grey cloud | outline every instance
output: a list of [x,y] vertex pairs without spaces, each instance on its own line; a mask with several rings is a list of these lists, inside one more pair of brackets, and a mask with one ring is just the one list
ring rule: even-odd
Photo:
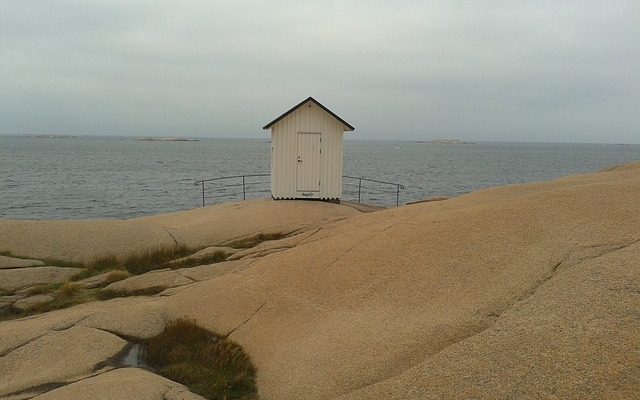
[[0,14],[0,134],[39,133],[256,137],[262,124],[308,95],[313,95],[357,126],[357,138],[428,139],[438,137],[457,137],[470,140],[640,142],[640,17],[640,8],[632,1],[467,1],[295,1],[175,2],[163,1],[2,1]]

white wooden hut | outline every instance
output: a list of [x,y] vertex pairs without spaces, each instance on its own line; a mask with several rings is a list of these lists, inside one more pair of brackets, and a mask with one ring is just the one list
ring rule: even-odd
[[309,199],[340,200],[342,193],[342,171],[343,133],[355,130],[352,126],[313,98],[309,97],[264,126],[265,130],[270,129],[272,141],[271,152],[271,191],[273,199]]

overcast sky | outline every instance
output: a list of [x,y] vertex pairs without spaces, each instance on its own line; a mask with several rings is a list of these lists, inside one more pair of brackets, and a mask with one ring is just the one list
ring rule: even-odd
[[420,139],[453,138],[481,141],[609,142],[640,143],[640,4],[639,0],[581,1],[536,0],[336,1],[141,1],[125,0],[91,1],[1,0],[0,5],[0,134],[163,135],[198,137],[264,137],[262,126],[310,94],[356,127],[355,139]]

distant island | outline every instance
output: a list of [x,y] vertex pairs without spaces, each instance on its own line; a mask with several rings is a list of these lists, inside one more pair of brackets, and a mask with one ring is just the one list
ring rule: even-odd
[[33,138],[46,139],[58,139],[73,138],[77,138],[77,136],[65,135],[56,135],[50,134],[52,135],[40,134],[26,134],[28,135],[23,135],[25,136]]
[[137,137],[132,140],[143,141],[149,141],[170,142],[197,142],[201,140],[199,139],[194,139],[178,137]]
[[416,143],[437,144],[475,144],[471,142],[467,142],[456,139],[436,139],[438,140],[420,141],[416,141]]

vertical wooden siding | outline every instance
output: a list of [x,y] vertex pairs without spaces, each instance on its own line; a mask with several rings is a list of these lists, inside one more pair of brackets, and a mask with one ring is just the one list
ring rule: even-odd
[[302,197],[296,189],[297,147],[297,132],[322,132],[322,142],[320,190],[317,197],[324,199],[340,199],[342,192],[342,148],[343,126],[335,119],[310,101],[272,127],[272,183],[271,190],[274,198],[292,198]]

